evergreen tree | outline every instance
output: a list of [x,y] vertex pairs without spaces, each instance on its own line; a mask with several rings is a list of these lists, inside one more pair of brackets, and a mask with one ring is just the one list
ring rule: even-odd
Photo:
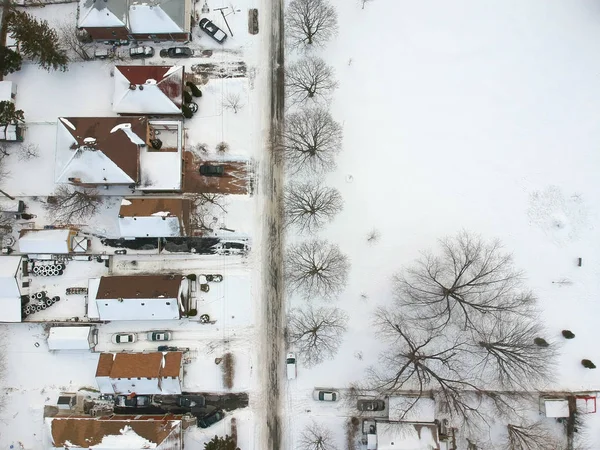
[[5,134],[7,129],[10,124],[16,124],[19,122],[24,122],[24,114],[23,110],[16,110],[14,103],[7,101],[2,101],[0,104],[0,125],[4,125]]
[[4,46],[0,46],[0,74],[5,75],[12,73],[21,69],[22,58],[20,54]]
[[59,37],[56,31],[50,27],[47,21],[43,20],[39,21],[27,13],[20,11],[11,11],[8,20],[8,30],[13,38],[19,42],[22,52],[33,59],[37,60],[41,67],[49,71],[50,69],[67,71],[68,58],[66,53],[59,45]]
[[232,437],[228,435],[224,437],[220,437],[216,436],[209,442],[204,444],[204,450],[240,450],[236,445]]

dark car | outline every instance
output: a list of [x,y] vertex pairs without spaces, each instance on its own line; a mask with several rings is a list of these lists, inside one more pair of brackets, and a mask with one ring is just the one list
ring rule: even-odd
[[385,409],[385,402],[382,400],[363,400],[357,400],[357,409],[361,411],[381,411]]
[[224,412],[221,410],[216,410],[211,413],[203,417],[199,417],[197,421],[198,426],[202,428],[207,428],[223,419],[224,417]]
[[212,165],[204,164],[206,165],[201,165],[199,169],[200,174],[201,174],[205,176],[222,176],[224,173],[224,166],[222,165]]
[[168,49],[163,49],[159,52],[161,57],[182,58],[188,58],[193,56],[193,51],[188,47],[173,47]]
[[183,395],[178,397],[176,402],[177,406],[188,408],[200,408],[205,406],[205,398],[200,395]]
[[151,403],[151,397],[146,395],[137,395],[133,396],[123,395],[118,395],[115,400],[115,406],[120,407],[125,407],[140,408],[149,406]]
[[227,34],[224,32],[211,21],[206,18],[202,18],[199,23],[199,27],[206,33],[219,43],[223,43],[227,38]]
[[150,57],[154,56],[155,52],[154,48],[149,46],[136,46],[138,47],[133,47],[129,49],[130,56],[131,58],[136,59]]

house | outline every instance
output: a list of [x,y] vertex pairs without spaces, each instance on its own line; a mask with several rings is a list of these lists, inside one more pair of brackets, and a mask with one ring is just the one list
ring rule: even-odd
[[190,235],[190,216],[191,200],[179,198],[155,198],[144,197],[140,198],[127,198],[122,200],[118,218],[121,237],[173,237]]
[[166,320],[179,319],[185,308],[183,302],[187,297],[187,280],[178,275],[151,275],[149,276],[112,276],[90,279],[88,290],[88,317],[101,320]]
[[90,244],[89,239],[78,235],[75,229],[27,229],[21,230],[18,242],[19,252],[25,254],[55,254],[86,253]]
[[182,172],[183,126],[181,120],[149,120],[144,117],[113,117],[99,118],[86,117],[82,118],[59,118],[57,125],[57,136],[55,170],[55,183],[67,183],[87,187],[119,185],[151,191],[177,191],[181,189]]
[[184,84],[184,66],[155,66],[151,65],[139,66],[126,65],[128,66],[116,66],[114,72],[115,87],[113,99],[113,110],[117,113],[122,115],[141,114],[182,115]]
[[154,0],[146,1],[124,0],[80,0],[78,26],[86,31],[95,40],[130,40],[143,41],[147,40],[156,41],[166,40],[173,41],[186,41],[191,40],[191,20],[193,4],[192,0]]
[[85,448],[92,448],[96,450],[119,449],[139,450],[151,448],[158,450],[180,450],[183,446],[183,432],[182,415],[168,415],[114,415],[101,417],[81,416],[74,415],[65,417],[58,416],[45,418],[45,432],[49,441],[46,447],[52,450],[63,450]]
[[91,350],[97,342],[97,330],[91,326],[59,326],[50,328],[47,342],[49,350]]
[[22,285],[23,263],[21,256],[0,256],[0,322],[22,322],[22,308],[21,293],[20,289]]
[[438,433],[436,424],[418,424],[401,422],[395,423],[377,422],[377,450],[439,450],[447,448],[445,443],[439,443]]
[[99,357],[96,374],[96,379],[100,392],[106,394],[130,394],[134,393],[142,395],[163,394],[181,394],[181,386],[183,379],[183,369],[182,365],[183,357],[183,352],[154,352],[150,353],[101,353]]

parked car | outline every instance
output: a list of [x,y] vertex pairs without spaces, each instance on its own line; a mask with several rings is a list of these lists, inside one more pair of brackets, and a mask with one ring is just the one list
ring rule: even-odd
[[313,398],[318,401],[334,402],[338,400],[339,398],[339,394],[337,391],[333,391],[315,390],[313,393]]
[[118,334],[113,334],[111,339],[113,344],[132,343],[133,343],[137,341],[137,335],[134,333],[116,333]]
[[199,25],[200,29],[201,29],[210,36],[217,42],[222,44],[227,38],[227,34],[224,32],[211,21],[206,18],[200,19]]
[[180,351],[182,351],[186,349],[181,349],[178,347],[165,345],[161,345],[160,347],[159,345],[157,351],[161,352]]
[[205,406],[205,398],[200,395],[183,395],[178,397],[176,402],[177,406],[188,408],[200,408]]
[[173,47],[168,49],[163,49],[159,52],[161,57],[182,58],[188,58],[193,56],[193,51],[188,47]]
[[224,173],[224,166],[222,165],[213,165],[205,164],[200,166],[199,171],[200,174],[206,176],[222,176]]
[[147,339],[151,341],[167,341],[171,340],[172,336],[171,332],[169,331],[152,331],[147,334]]
[[248,245],[246,242],[224,241],[214,244],[213,248],[217,254],[224,255],[238,254],[245,255],[248,251]]
[[155,52],[154,48],[149,46],[139,46],[135,47],[131,47],[129,51],[130,57],[135,59],[151,57],[154,56]]
[[216,410],[211,413],[203,417],[197,419],[197,423],[199,427],[203,428],[207,428],[212,425],[218,422],[224,418],[224,412],[221,410]]
[[381,411],[385,409],[385,400],[378,400],[364,399],[357,401],[357,409],[361,411]]
[[138,408],[150,406],[152,401],[151,396],[145,395],[135,395],[131,396],[125,395],[118,395],[115,400],[115,406],[120,407],[127,407]]
[[296,357],[294,353],[288,353],[286,358],[286,362],[287,378],[289,380],[295,379],[297,375],[297,372]]

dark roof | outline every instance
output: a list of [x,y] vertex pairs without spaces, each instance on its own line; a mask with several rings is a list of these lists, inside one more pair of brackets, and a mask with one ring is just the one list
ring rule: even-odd
[[97,369],[96,376],[107,376],[112,379],[119,378],[152,378],[175,377],[179,377],[182,361],[182,352],[154,352],[150,353],[101,353]]
[[112,299],[127,298],[154,299],[177,298],[182,280],[181,275],[152,275],[148,276],[115,276],[101,277],[96,299]]

